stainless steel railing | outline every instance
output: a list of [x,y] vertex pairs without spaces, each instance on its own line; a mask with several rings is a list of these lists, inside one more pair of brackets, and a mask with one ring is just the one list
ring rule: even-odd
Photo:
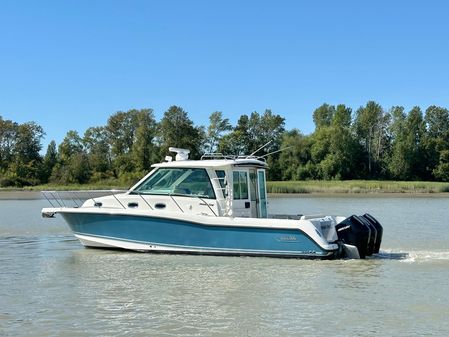
[[87,199],[93,199],[95,203],[95,198],[126,192],[122,190],[80,190],[78,191],[42,191],[42,194],[44,197],[50,204],[53,208],[64,207],[62,208],[71,207],[80,207]]

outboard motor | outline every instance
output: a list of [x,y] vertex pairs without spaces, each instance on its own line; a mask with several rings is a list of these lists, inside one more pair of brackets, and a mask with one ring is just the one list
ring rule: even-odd
[[353,215],[342,221],[336,227],[337,235],[339,240],[346,245],[354,246],[357,248],[359,257],[363,259],[375,253],[379,252],[383,232],[383,228],[375,218],[369,214],[366,214],[362,216]]
[[371,223],[371,222],[362,216],[358,216],[358,220],[362,221],[364,224],[369,230],[370,235],[369,236],[368,243],[366,251],[366,256],[370,256],[373,254],[375,245],[376,244],[377,232],[376,228]]
[[377,235],[376,235],[374,247],[373,252],[375,254],[379,253],[382,239],[383,232],[383,228],[379,222],[371,215],[367,213],[363,215],[363,218],[367,220],[376,230]]

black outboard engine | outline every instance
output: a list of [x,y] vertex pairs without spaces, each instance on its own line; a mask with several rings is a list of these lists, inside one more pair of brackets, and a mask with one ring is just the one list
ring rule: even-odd
[[367,213],[363,215],[363,218],[367,220],[376,230],[377,233],[374,246],[373,253],[375,254],[379,253],[382,239],[383,232],[383,228],[379,222],[371,215]]
[[352,215],[341,222],[335,227],[339,241],[345,244],[354,246],[357,248],[360,258],[364,259],[366,256],[370,256],[374,253],[378,253],[380,248],[383,231],[382,227],[376,219],[369,214],[366,214],[362,216]]

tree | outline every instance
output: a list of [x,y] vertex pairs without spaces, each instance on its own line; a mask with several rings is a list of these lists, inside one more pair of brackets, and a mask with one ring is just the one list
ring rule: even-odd
[[442,173],[444,171],[443,167],[439,168],[439,165],[444,165],[445,161],[445,154],[441,153],[449,148],[449,111],[445,108],[435,106],[431,106],[426,109],[425,117],[425,121],[427,128],[426,136],[424,141],[424,145],[426,152],[426,158],[427,168],[430,173],[431,171],[433,176],[441,181]]
[[358,140],[363,147],[363,149],[366,155],[366,164],[369,178],[378,177],[386,174],[386,165],[385,161],[387,157],[388,149],[390,142],[388,131],[388,127],[390,119],[390,115],[384,112],[383,108],[377,103],[373,101],[369,101],[365,107],[360,107],[356,112],[353,127]]
[[111,150],[112,161],[115,175],[117,176],[124,173],[129,173],[138,170],[147,170],[153,159],[159,157],[154,147],[153,141],[156,135],[156,124],[152,109],[143,109],[139,110],[133,109],[126,112],[117,112],[108,119],[106,129]]
[[[236,155],[249,155],[259,149],[255,155],[261,156],[279,150],[285,128],[285,119],[279,115],[273,114],[271,110],[267,109],[262,115],[254,111],[249,118],[247,115],[242,115],[239,119],[236,126],[231,133],[223,137],[219,145],[220,152]],[[260,148],[268,142],[271,143],[261,149]]]
[[267,109],[262,115],[254,111],[249,118],[247,115],[242,115],[239,119],[236,126],[233,131],[222,138],[219,144],[220,152],[227,154],[238,155],[250,155],[252,154],[266,158],[269,166],[268,179],[281,179],[281,174],[278,161],[279,153],[268,154],[279,150],[282,140],[283,133],[285,132],[285,119],[279,115],[273,114],[271,110]]
[[390,126],[391,141],[392,141],[391,149],[391,153],[389,163],[389,170],[393,176],[397,179],[405,179],[406,176],[409,169],[405,154],[406,142],[407,135],[406,134],[406,115],[404,111],[404,107],[400,106],[394,106],[391,110],[392,122]]
[[0,115],[0,173],[4,172],[7,170],[13,159],[14,148],[15,144],[17,138],[18,124],[10,120],[4,120]]
[[253,152],[260,148],[265,144],[271,141],[271,143],[264,147],[264,148],[257,152],[258,155],[265,154],[279,150],[283,134],[285,131],[285,118],[284,118],[277,114],[273,114],[270,109],[266,109],[264,113],[261,115],[256,112],[252,113],[249,120],[249,133],[250,139],[249,146],[249,150]]
[[54,169],[50,180],[54,182],[65,183],[85,183],[89,181],[91,174],[91,169],[89,163],[89,159],[85,150],[82,139],[79,135],[77,131],[69,130],[59,147],[58,151],[59,159],[57,164]]
[[207,129],[206,135],[205,152],[212,153],[216,151],[220,141],[224,133],[232,130],[232,127],[230,123],[228,118],[223,118],[222,112],[216,111],[211,114],[209,118],[209,125]]
[[159,152],[154,143],[157,128],[153,110],[149,109],[143,109],[138,112],[136,116],[137,126],[135,133],[135,140],[132,147],[132,156],[135,167],[140,172],[149,170],[152,164],[157,161]]
[[335,112],[335,107],[331,105],[329,105],[325,103],[318,108],[313,112],[313,120],[315,124],[316,129],[322,128],[323,127],[327,127],[331,125],[331,121],[333,120]]
[[195,127],[189,118],[187,112],[180,107],[176,106],[171,106],[165,113],[159,125],[159,133],[161,148],[160,146],[161,155],[164,156],[169,153],[168,147],[175,147],[189,149],[191,158],[200,158],[201,148],[204,138],[204,130],[200,127]]
[[41,174],[42,176],[42,180],[43,184],[48,182],[53,170],[57,163],[58,159],[58,155],[57,150],[56,143],[53,139],[49,144],[47,148],[47,150],[43,160],[43,169]]
[[284,133],[282,139],[281,148],[285,149],[280,153],[279,164],[281,171],[281,180],[302,180],[315,178],[315,172],[314,168],[311,164],[311,138],[308,136],[304,136],[297,128]]
[[339,128],[349,128],[351,127],[352,117],[352,109],[348,107],[347,107],[343,104],[338,104],[335,110],[332,107],[333,112],[331,121],[330,126],[333,126]]
[[408,114],[406,123],[407,137],[407,144],[410,160],[410,172],[407,179],[415,180],[424,179],[426,171],[425,158],[425,141],[426,127],[422,112],[419,107],[415,106],[410,111]]
[[92,179],[96,181],[110,177],[112,167],[110,146],[109,144],[108,133],[105,127],[90,127],[85,132],[82,141],[83,146],[86,153],[90,168],[92,169]]
[[83,152],[84,148],[82,139],[79,135],[77,131],[73,130],[69,130],[66,135],[59,147],[58,151],[60,159],[63,163],[67,162],[76,154]]
[[442,150],[440,153],[440,157],[439,162],[437,166],[433,171],[434,176],[439,180],[447,182],[449,181],[449,151],[447,148],[446,150]]
[[358,156],[360,150],[351,128],[351,120],[352,110],[344,105],[333,106],[324,104],[314,112],[314,120],[316,124],[316,128],[312,136],[311,155],[311,160],[314,168],[314,178],[325,179],[349,179],[357,176],[357,170]]
[[0,115],[0,185],[5,186],[16,186],[20,187],[26,185],[34,185],[39,183],[41,178],[41,167],[42,159],[40,154],[41,146],[41,141],[45,133],[40,126],[34,122],[29,122],[21,124],[8,120],[4,120]]
[[39,152],[41,149],[41,140],[44,136],[44,132],[41,126],[33,122],[29,122],[18,125],[17,129],[13,155],[13,160],[8,169],[11,175],[16,178],[16,185],[20,186],[27,185],[37,185],[40,181],[40,172],[42,159]]
[[249,116],[245,115],[241,115],[237,122],[237,124],[234,128],[232,132],[224,136],[220,139],[218,148],[220,152],[230,155],[240,155],[249,154],[250,148],[249,148],[251,141],[249,131]]
[[106,129],[108,133],[108,140],[109,140],[113,157],[116,158],[129,153],[131,150],[134,140],[136,125],[135,118],[136,110],[130,110],[126,112],[119,111],[110,116],[107,122]]

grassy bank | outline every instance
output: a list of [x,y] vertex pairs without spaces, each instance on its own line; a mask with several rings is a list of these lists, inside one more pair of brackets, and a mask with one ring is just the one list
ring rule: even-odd
[[21,188],[0,188],[0,192],[17,191],[70,191],[93,190],[126,190],[130,188],[130,186],[122,186],[116,182],[116,184],[112,183],[99,183],[95,184],[72,184],[62,185],[52,184],[48,184],[33,186],[29,186]]
[[267,187],[268,193],[449,193],[449,183],[435,182],[409,181],[382,181],[360,180],[349,180],[345,181],[273,181],[267,182]]
[[[346,181],[271,181],[267,182],[267,187],[268,193],[288,193],[292,194],[297,193],[301,194],[314,193],[359,193],[363,194],[372,193],[449,193],[449,183],[435,182],[409,181],[383,181],[361,180],[348,180]],[[127,190],[130,186],[121,184],[118,182],[107,181],[94,184],[82,184],[60,185],[51,184],[20,188],[0,188],[0,192],[17,191],[39,191],[48,190],[67,191],[73,190],[77,191],[82,190]]]

